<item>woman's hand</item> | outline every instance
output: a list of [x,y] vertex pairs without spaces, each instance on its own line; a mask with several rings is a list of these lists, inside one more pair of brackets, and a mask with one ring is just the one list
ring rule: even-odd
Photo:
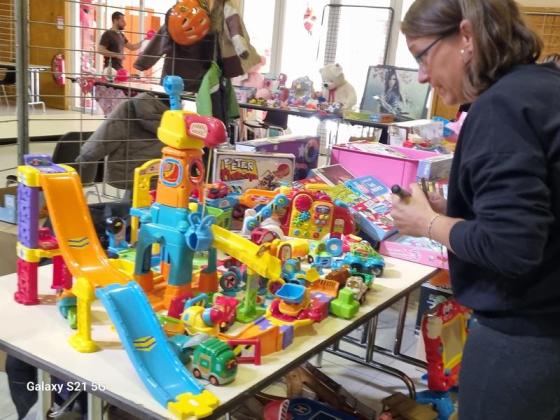
[[428,236],[428,227],[432,219],[438,212],[434,211],[431,204],[420,187],[415,183],[410,186],[412,196],[402,199],[393,194],[393,209],[391,213],[396,226],[401,234],[413,236]]
[[430,203],[431,207],[436,213],[445,214],[447,209],[447,200],[442,196],[438,193],[434,192],[430,192],[428,195],[428,199]]

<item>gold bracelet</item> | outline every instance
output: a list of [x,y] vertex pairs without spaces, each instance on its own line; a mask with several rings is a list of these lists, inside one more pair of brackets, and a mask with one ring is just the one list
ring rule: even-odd
[[429,240],[433,240],[432,235],[432,228],[435,221],[437,219],[441,216],[443,216],[440,214],[435,214],[431,219],[429,223],[427,231]]

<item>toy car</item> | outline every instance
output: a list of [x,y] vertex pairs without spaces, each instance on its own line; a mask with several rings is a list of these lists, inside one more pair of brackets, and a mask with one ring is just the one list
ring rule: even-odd
[[208,185],[207,190],[207,198],[212,199],[222,198],[228,195],[229,191],[227,184],[226,184],[222,182],[219,182]]
[[296,238],[292,239],[283,241],[278,239],[272,241],[271,245],[270,252],[277,257],[282,261],[286,261],[292,258],[303,257],[307,255],[309,251],[309,246],[307,241],[301,239]]
[[332,271],[325,276],[325,279],[329,280],[333,280],[337,281],[340,285],[342,287],[345,285],[347,280],[351,275],[350,271],[346,268],[343,267]]
[[211,384],[215,386],[229,383],[233,381],[237,373],[237,360],[230,346],[216,338],[212,337],[199,344],[194,351],[192,361],[193,375],[197,378],[203,378],[208,379]]
[[273,241],[280,238],[277,233],[262,227],[256,227],[251,233],[251,241],[258,245],[260,245],[264,243],[268,243]]
[[351,273],[359,275],[363,277],[370,277],[371,275],[378,276],[382,276],[385,265],[383,257],[373,249],[373,247],[366,241],[361,241],[361,242],[350,245],[350,250],[339,263],[339,266],[348,265],[351,269]]

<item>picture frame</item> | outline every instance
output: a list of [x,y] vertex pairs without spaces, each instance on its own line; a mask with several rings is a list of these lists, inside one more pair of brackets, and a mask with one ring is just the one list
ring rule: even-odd
[[[361,104],[361,109],[367,111],[394,114],[398,120],[413,120],[426,118],[427,112],[427,103],[430,91],[430,84],[422,84],[418,82],[418,69],[404,68],[386,65],[369,66],[369,68]],[[387,78],[393,79],[390,82]]]

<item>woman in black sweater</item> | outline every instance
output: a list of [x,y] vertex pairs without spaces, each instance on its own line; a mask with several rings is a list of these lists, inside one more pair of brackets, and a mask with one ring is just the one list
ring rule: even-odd
[[417,186],[411,186],[412,197],[404,201],[394,197],[393,218],[403,234],[429,237],[447,246],[450,252],[450,271],[453,290],[459,302],[474,310],[475,320],[465,349],[460,379],[459,412],[460,420],[507,419],[560,419],[560,248],[560,71],[552,64],[535,65],[541,50],[541,41],[524,23],[514,0],[417,0],[411,7],[402,25],[409,49],[419,63],[419,80],[436,88],[447,105],[473,102],[459,137],[450,177],[448,201],[434,197],[427,199]]

